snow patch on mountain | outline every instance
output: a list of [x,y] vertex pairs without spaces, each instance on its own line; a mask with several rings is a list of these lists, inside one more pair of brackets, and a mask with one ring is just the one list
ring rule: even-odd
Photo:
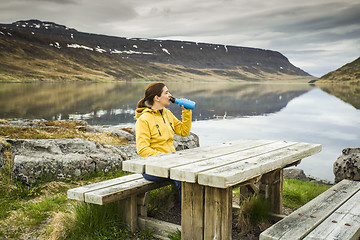
[[170,53],[166,48],[162,48],[162,51],[170,55]]

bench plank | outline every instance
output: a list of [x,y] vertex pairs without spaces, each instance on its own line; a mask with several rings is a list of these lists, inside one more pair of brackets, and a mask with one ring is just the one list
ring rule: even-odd
[[117,178],[104,181],[79,187],[71,189],[67,191],[68,198],[81,201],[85,201],[85,193],[92,191],[109,187],[127,182],[128,182],[139,179],[143,179],[142,175],[140,174],[130,174],[132,175],[128,175]]
[[69,199],[72,199],[100,205],[120,200],[128,197],[132,195],[136,195],[157,188],[171,184],[168,182],[157,182],[149,181],[143,178],[142,174],[132,174],[117,178],[104,181],[68,190],[67,194]]
[[314,199],[275,224],[260,234],[260,240],[277,239],[302,239],[307,235],[337,209],[346,201],[359,191],[360,187],[360,182],[351,181],[347,180],[343,180],[318,196]]
[[222,188],[229,187],[256,177],[277,169],[283,168],[290,164],[298,161],[303,158],[318,152],[322,149],[320,144],[299,143],[289,146],[248,159],[245,161],[241,161],[211,170],[198,173],[198,184]]
[[141,179],[133,180],[133,181],[120,184],[96,190],[85,193],[85,202],[102,205],[108,203],[120,200],[128,197],[132,195],[136,195],[164,186],[168,185],[171,183],[166,181],[160,182],[149,181],[143,178]]
[[227,165],[237,162],[241,161],[245,161],[250,158],[269,152],[287,147],[296,144],[292,142],[277,141],[266,145],[257,145],[250,148],[239,149],[239,151],[234,153],[226,154],[210,158],[190,164],[185,165],[177,167],[171,169],[170,173],[171,179],[195,183],[197,179],[197,173],[202,172]]
[[304,239],[305,240],[324,239],[345,239],[349,240],[353,239],[355,240],[359,239],[360,235],[360,190],[347,201],[332,214]]
[[[168,169],[171,167],[186,164],[186,162],[193,162],[197,157],[200,160],[205,159],[209,157],[214,157],[218,156],[222,154],[231,153],[246,148],[250,148],[254,146],[269,144],[275,140],[240,140],[238,141],[228,142],[214,146],[201,147],[197,148],[189,149],[172,153],[168,153],[139,159],[124,161],[122,166],[124,171],[128,171],[138,173],[144,173],[151,174],[152,168],[159,168],[160,175],[156,175],[167,178],[169,177]],[[145,165],[147,165],[147,169],[145,169]],[[241,145],[240,149],[238,145]],[[181,159],[177,158],[181,156]]]

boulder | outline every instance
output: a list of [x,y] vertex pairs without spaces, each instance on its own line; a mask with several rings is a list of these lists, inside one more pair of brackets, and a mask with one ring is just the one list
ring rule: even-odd
[[344,179],[354,180],[356,181],[360,181],[360,147],[354,147],[352,148],[346,148],[342,150],[342,155],[337,158],[333,165],[333,170],[335,177],[335,183],[339,182]]
[[186,137],[182,137],[177,135],[174,135],[174,146],[176,150],[177,151],[199,147],[199,139],[197,135],[193,133],[190,133],[190,135]]
[[[121,169],[123,161],[130,159],[139,158],[136,151],[134,127],[121,128],[113,126],[94,126],[82,121],[78,121],[79,126],[75,127],[80,131],[95,133],[109,132],[111,135],[126,138],[129,144],[123,145],[106,145],[79,138],[69,139],[10,139],[0,138],[0,169],[5,163],[4,151],[12,151],[13,162],[13,170],[15,178],[28,184],[33,184],[40,180],[51,181],[56,180],[73,179],[82,176],[88,175],[94,172],[101,172],[106,173],[113,170]],[[174,145],[177,151],[197,147],[199,146],[199,140],[197,135],[192,133],[187,137],[174,136]],[[47,123],[45,120],[9,120],[0,122],[0,126],[25,127],[45,127]]]
[[122,161],[128,157],[119,149],[112,146],[103,145],[98,143],[92,142],[86,139],[74,138],[76,139],[8,139],[7,142],[11,144],[14,158],[13,170],[15,178],[28,184],[32,184],[40,180],[57,180],[72,179],[76,177],[88,175],[94,172],[102,172],[106,173],[112,170],[121,169]]
[[[134,142],[126,145],[105,145],[87,140],[88,139],[73,138],[75,139],[6,139],[6,143],[11,145],[14,160],[13,171],[16,179],[29,184],[33,184],[40,180],[46,181],[74,179],[80,176],[85,176],[95,172],[100,172],[107,173],[113,170],[121,170],[122,162],[129,159],[139,158],[136,151],[136,146]],[[174,144],[177,151],[196,147],[200,146],[198,136],[192,133],[187,137],[174,136]],[[128,139],[135,140],[134,136],[131,136],[131,131],[127,134],[122,131],[118,131],[113,130],[111,134],[122,134]],[[3,154],[0,154],[0,165],[3,161]],[[0,143],[0,153],[4,145]],[[99,127],[96,131],[103,131]]]
[[291,169],[284,169],[283,173],[283,177],[287,179],[295,179],[305,181],[309,181],[309,179],[305,174],[303,170],[301,169],[289,168]]

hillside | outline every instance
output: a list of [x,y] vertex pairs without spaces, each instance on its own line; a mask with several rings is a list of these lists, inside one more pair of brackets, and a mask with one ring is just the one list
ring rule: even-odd
[[343,83],[350,82],[360,82],[360,57],[358,58],[352,62],[345,65],[340,68],[325,75],[320,78],[317,82],[339,82]]
[[345,102],[350,104],[357,109],[360,109],[359,97],[360,87],[360,57],[354,61],[345,65],[340,68],[325,75],[316,81],[316,83],[338,83],[336,84],[318,84],[317,86],[321,88],[324,91],[341,99]]
[[71,81],[75,80],[92,81],[109,81],[156,80],[160,79],[171,81],[177,80],[186,81],[223,81],[227,80],[236,81],[287,81],[296,80],[309,81],[315,78],[291,64],[287,58],[278,52],[269,50],[213,44],[177,41],[145,39],[133,39],[85,33],[51,22],[42,22],[38,20],[29,20],[27,21],[18,21],[11,24],[0,24],[0,56],[2,60],[0,64],[0,81],[6,82],[27,81]]

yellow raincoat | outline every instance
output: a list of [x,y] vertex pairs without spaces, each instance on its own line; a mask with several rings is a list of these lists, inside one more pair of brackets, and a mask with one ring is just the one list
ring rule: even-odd
[[137,152],[141,157],[145,157],[162,154],[164,153],[175,152],[175,148],[173,144],[173,140],[174,134],[176,134],[184,137],[190,134],[191,127],[192,111],[188,109],[182,110],[182,122],[175,117],[170,110],[163,108],[162,113],[158,110],[154,110],[145,107],[136,109],[136,115],[137,121],[135,126],[136,140]]

